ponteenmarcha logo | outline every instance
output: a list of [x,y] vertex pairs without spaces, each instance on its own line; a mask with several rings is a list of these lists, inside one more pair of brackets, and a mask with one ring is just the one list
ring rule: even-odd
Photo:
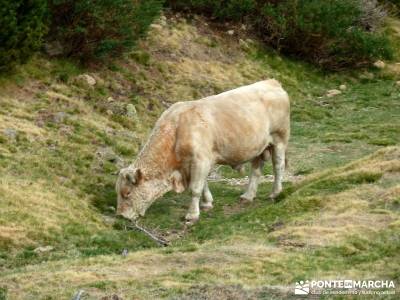
[[307,281],[300,281],[295,283],[295,294],[298,295],[308,295],[310,290],[310,287],[308,279]]
[[345,295],[345,294],[352,295],[360,295],[364,294],[375,295],[392,295],[396,294],[395,283],[393,280],[345,280],[339,279],[341,280],[313,280],[299,281],[295,283],[295,288],[294,295],[319,295],[323,294],[340,295],[338,294]]

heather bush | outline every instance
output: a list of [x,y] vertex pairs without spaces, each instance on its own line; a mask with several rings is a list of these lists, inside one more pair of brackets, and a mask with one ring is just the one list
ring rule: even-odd
[[329,1],[307,0],[294,1],[288,0],[274,4],[270,3],[262,6],[259,17],[256,22],[257,31],[267,43],[284,52],[298,56],[322,66],[332,69],[338,69],[350,66],[360,66],[379,58],[391,58],[392,52],[387,38],[377,31],[384,16],[384,12],[375,1],[333,0]]
[[150,25],[158,15],[162,7],[161,0],[100,0],[96,1],[78,0],[50,0],[49,5],[51,20],[51,27],[50,38],[61,42],[64,46],[64,54],[67,56],[76,57],[84,61],[119,55],[133,46],[138,39],[144,35]]
[[16,64],[25,62],[33,53],[41,47],[43,36],[47,33],[46,22],[46,12],[47,0],[32,0],[28,1],[16,0],[12,1],[6,0],[0,0],[0,72],[11,69]]

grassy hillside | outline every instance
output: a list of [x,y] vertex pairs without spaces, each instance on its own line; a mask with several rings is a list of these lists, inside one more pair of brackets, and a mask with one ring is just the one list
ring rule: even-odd
[[[0,78],[0,292],[11,299],[70,299],[77,290],[84,289],[91,300],[114,294],[124,298],[170,298],[195,299],[203,295],[208,299],[285,298],[291,296],[294,281],[307,278],[384,278],[400,280],[399,258],[400,192],[400,109],[397,65],[393,63],[385,68],[344,74],[325,74],[309,65],[282,57],[249,39],[245,30],[237,28],[235,37],[200,18],[188,20],[173,16],[154,25],[148,39],[141,42],[137,50],[110,66],[94,66],[89,69],[82,69],[69,61],[37,57],[10,77]],[[280,80],[292,98],[292,135],[289,153],[290,166],[284,194],[276,204],[266,200],[272,183],[263,182],[257,200],[249,206],[240,206],[237,200],[244,186],[218,181],[211,184],[216,204],[215,210],[202,214],[200,223],[189,229],[184,228],[182,218],[188,205],[189,195],[168,194],[150,208],[143,223],[173,241],[171,247],[160,249],[142,233],[125,230],[125,221],[114,217],[116,197],[114,190],[115,171],[132,161],[160,113],[174,102],[199,98],[270,77]],[[224,177],[240,176],[226,167],[217,171]],[[338,89],[344,85],[341,95],[327,97],[327,90]],[[90,74],[97,84],[88,84],[81,74]],[[40,252],[35,248],[52,246],[52,251]],[[126,248],[130,253],[126,258],[119,254]],[[271,168],[268,164],[264,174],[270,174]],[[395,27],[392,39],[397,40]]]

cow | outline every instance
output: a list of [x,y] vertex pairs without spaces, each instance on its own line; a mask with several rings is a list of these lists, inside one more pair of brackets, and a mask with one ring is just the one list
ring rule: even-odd
[[158,120],[148,140],[132,164],[120,170],[116,184],[116,189],[118,200],[116,213],[130,220],[136,220],[139,216],[143,216],[152,203],[167,192],[173,190],[179,194],[189,188],[191,195],[191,203],[185,218],[189,222],[196,222],[200,215],[200,208],[207,210],[213,208],[213,198],[207,183],[208,174],[216,164],[227,165],[237,169],[246,162],[251,162],[251,172],[247,190],[239,199],[250,202],[255,198],[259,179],[262,173],[264,163],[271,153],[274,173],[274,182],[270,198],[275,199],[282,191],[282,179],[285,166],[285,158],[290,132],[290,104],[288,95],[277,80],[269,79],[219,94],[194,101],[176,102],[164,112]]

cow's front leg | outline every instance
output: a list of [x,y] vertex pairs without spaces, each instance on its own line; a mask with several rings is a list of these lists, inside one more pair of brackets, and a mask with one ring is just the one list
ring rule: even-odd
[[207,211],[213,208],[213,197],[209,189],[207,181],[206,180],[204,185],[203,192],[203,200],[201,203],[201,209],[205,211]]
[[240,200],[244,202],[251,202],[255,198],[257,191],[259,179],[260,178],[262,174],[262,170],[264,165],[264,161],[261,156],[256,158],[251,162],[251,173],[248,186],[246,192],[242,195],[240,196]]
[[207,176],[210,170],[210,164],[205,160],[202,161],[200,160],[192,164],[191,171],[190,189],[192,194],[192,201],[187,214],[186,215],[186,220],[191,223],[198,221],[200,214],[199,203],[202,191],[203,191]]
[[269,198],[274,199],[281,193],[282,189],[282,181],[284,172],[285,164],[285,154],[286,148],[284,144],[282,143],[277,143],[279,144],[273,146],[272,154],[272,158],[274,174],[274,180],[272,193],[271,193]]

